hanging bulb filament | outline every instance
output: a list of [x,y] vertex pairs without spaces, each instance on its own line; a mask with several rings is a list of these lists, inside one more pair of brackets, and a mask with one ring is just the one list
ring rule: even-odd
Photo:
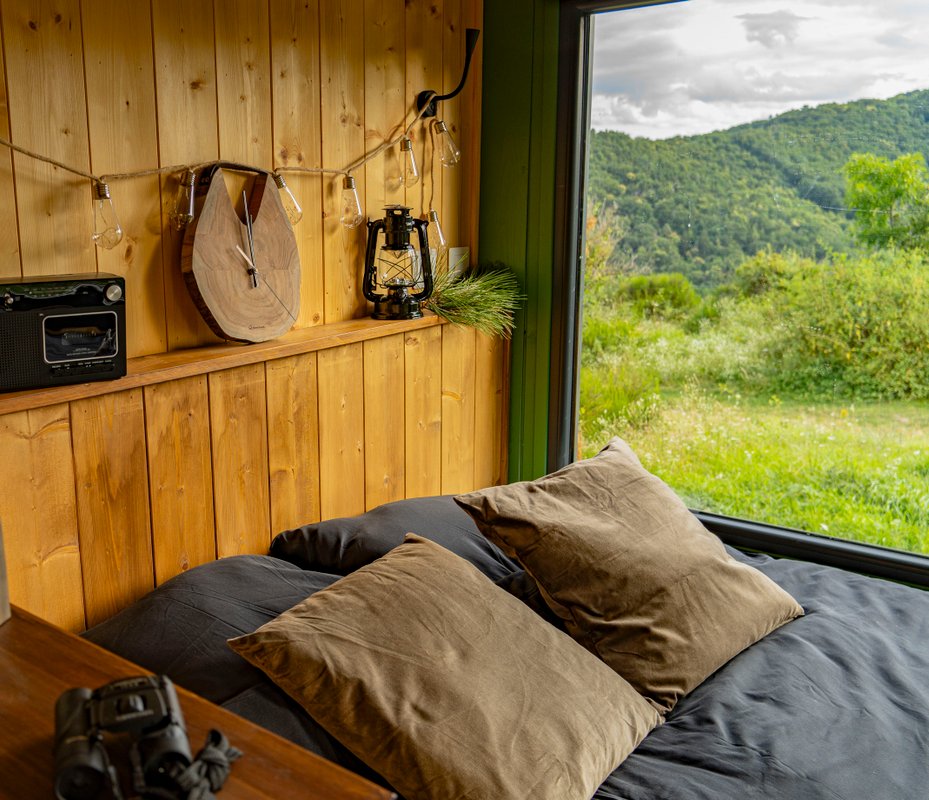
[[414,155],[412,142],[409,137],[405,136],[400,140],[400,146],[403,175],[403,183],[408,187],[415,185],[419,180],[420,176]]
[[450,132],[445,122],[438,119],[435,124],[435,131],[437,135],[437,147],[439,151],[440,160],[443,166],[450,167],[456,165],[460,160],[461,153]]
[[174,228],[178,231],[182,231],[187,225],[193,221],[195,214],[195,188],[196,175],[194,171],[187,168],[180,179],[174,207],[169,216]]
[[122,240],[122,230],[111,199],[108,185],[104,181],[95,180],[93,186],[94,208],[94,230],[92,236],[93,242],[98,246],[105,249],[112,249]]
[[284,209],[292,225],[296,225],[302,218],[303,214],[302,209],[282,176],[275,171],[272,175],[275,184],[278,188]]
[[345,175],[343,179],[342,204],[342,209],[340,219],[341,224],[347,228],[356,228],[363,220],[363,216],[360,202],[357,191],[355,179],[349,175]]

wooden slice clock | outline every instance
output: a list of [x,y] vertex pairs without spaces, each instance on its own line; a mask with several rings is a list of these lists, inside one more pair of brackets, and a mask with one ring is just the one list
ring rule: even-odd
[[238,171],[257,172],[252,168],[220,161],[202,172],[197,187],[198,198],[203,195],[201,209],[186,231],[182,251],[182,269],[187,287],[199,311],[213,332],[224,339],[243,342],[259,342],[279,337],[296,323],[300,301],[300,265],[295,236],[276,187],[267,172],[258,171],[244,203],[244,221],[238,214],[226,188],[222,166]]

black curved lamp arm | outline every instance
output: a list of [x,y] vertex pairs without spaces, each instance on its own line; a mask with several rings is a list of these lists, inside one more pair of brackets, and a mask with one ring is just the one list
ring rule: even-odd
[[473,53],[480,35],[480,29],[467,28],[465,44],[466,50],[462,76],[458,85],[453,91],[444,95],[437,95],[431,90],[423,90],[417,96],[417,111],[425,110],[422,114],[422,118],[435,117],[437,112],[436,104],[441,101],[451,99],[458,95],[462,90],[466,82]]

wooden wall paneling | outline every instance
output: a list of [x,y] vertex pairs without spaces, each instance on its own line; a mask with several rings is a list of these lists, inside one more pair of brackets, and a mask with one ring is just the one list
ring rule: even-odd
[[[12,152],[4,147],[0,152],[0,217],[8,222],[0,227],[0,278],[19,277],[22,273],[19,244],[18,225],[12,223],[16,218],[16,201],[14,185]],[[10,139],[9,118],[9,106],[7,100],[5,70],[0,69],[0,136]],[[4,50],[2,38],[0,36],[0,65],[4,64]]]
[[154,384],[144,388],[148,466],[152,517],[155,582],[159,585],[180,572],[216,558],[210,450],[209,399],[206,376],[200,376]]
[[[444,0],[409,0],[406,4],[406,98],[408,103],[414,103],[419,92],[427,89],[443,93],[442,49],[444,16],[443,11]],[[421,172],[421,182],[411,190],[407,190],[406,203],[425,216],[432,198],[435,209],[441,211],[441,175],[437,175],[432,144],[429,134],[430,120],[417,122],[410,134],[414,142],[414,149]]]
[[[213,19],[212,4],[205,2],[190,3],[185,0],[160,0],[152,4],[159,155],[160,163],[164,166],[200,163],[218,158],[219,152]],[[169,175],[162,178],[163,273],[165,290],[168,351],[218,341],[198,312],[185,285],[180,265],[182,234],[175,231],[168,217],[174,206],[180,175]]]
[[271,502],[271,529],[273,533],[320,520],[319,428],[318,402],[317,353],[309,353],[266,362],[269,461]]
[[[322,159],[327,168],[343,169],[363,155],[365,142],[364,131],[364,0],[320,0]],[[366,229],[363,223],[354,229],[347,229],[339,223],[341,212],[342,178],[328,175],[323,184],[324,250],[324,319],[328,324],[365,314],[366,306],[361,290]],[[364,171],[359,169],[353,174],[362,203],[366,198]]]
[[461,0],[462,26],[462,42],[465,28],[476,28],[482,31],[472,58],[469,77],[460,97],[459,114],[459,127],[461,132],[462,168],[462,179],[459,209],[459,236],[461,243],[470,247],[470,264],[479,264],[478,253],[479,230],[481,114],[483,59],[483,0]]
[[0,519],[3,523],[11,602],[55,624],[72,631],[82,630],[85,623],[71,441],[69,410],[65,404],[0,416],[0,481],[4,489],[0,496]]
[[[82,6],[82,24],[92,173],[101,174],[135,171],[157,167],[158,161],[151,14],[149,4],[126,3],[121,0],[96,0]],[[162,352],[166,349],[166,339],[161,222],[160,179],[153,175],[111,182],[110,187],[112,199],[123,230],[123,239],[114,249],[97,251],[97,262],[100,270],[126,277],[127,328],[127,354],[131,357]]]
[[[320,61],[319,4],[296,0],[271,0],[271,31],[273,139],[274,166],[294,166],[321,168]],[[303,210],[303,219],[294,227],[301,264],[301,304],[295,329],[321,324],[324,318],[323,225],[322,196],[324,181],[328,184],[333,178],[295,172],[283,172],[284,178]]]
[[470,491],[473,487],[475,455],[474,425],[475,421],[475,331],[471,328],[448,325],[443,328],[442,353],[442,493],[454,493]]
[[221,158],[264,168],[270,168],[272,159],[270,55],[268,5],[250,0],[214,0],[218,110],[219,120],[219,146]]
[[[405,33],[404,0],[365,0],[364,60],[365,74],[364,114],[365,132],[365,150],[370,151],[401,134],[407,123],[411,103],[405,96]],[[405,198],[398,144],[365,165],[366,208],[369,218],[382,218],[384,205],[402,204]]]
[[396,335],[363,342],[364,398],[365,500],[367,510],[390,501],[402,499],[405,495],[405,434],[404,411],[405,405],[404,356],[405,352],[403,335]]
[[[85,171],[89,168],[87,113],[85,98],[79,0],[63,0],[53,5],[42,0],[27,0],[2,5],[2,25],[5,41],[6,75],[12,141]],[[24,155],[15,154],[17,215],[25,274],[54,274],[96,271],[96,259],[92,242],[92,209],[90,181]]]
[[404,399],[405,421],[405,477],[407,497],[421,497],[439,494],[442,490],[442,342],[443,328],[427,328],[407,334],[404,341],[404,370],[405,388]]
[[[466,163],[467,148],[463,146],[462,127],[460,121],[462,94],[440,104],[438,118],[443,120],[461,152],[461,161],[453,167],[436,166],[441,173],[442,184],[441,205],[437,207],[449,247],[458,247],[466,244],[462,237],[459,218],[463,181],[462,172],[470,166]],[[443,91],[448,92],[456,87],[461,76],[464,57],[464,27],[462,23],[462,0],[444,0],[443,51]]]
[[481,488],[505,482],[504,463],[503,430],[505,409],[504,405],[506,393],[504,370],[504,355],[506,343],[503,339],[476,333],[475,367],[474,480],[475,487]]
[[71,406],[72,434],[81,557],[87,623],[91,626],[107,618],[153,588],[153,568],[143,400],[142,389],[135,389],[73,402]]
[[216,524],[217,554],[219,558],[244,553],[266,553],[270,539],[270,519],[268,441],[265,371],[261,363],[209,374],[209,380],[213,483]]
[[323,519],[359,514],[365,509],[364,395],[361,390],[363,369],[363,344],[357,343],[318,352],[319,412],[320,510]]

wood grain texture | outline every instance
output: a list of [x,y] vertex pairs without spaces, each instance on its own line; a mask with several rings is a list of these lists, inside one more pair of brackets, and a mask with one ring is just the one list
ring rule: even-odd
[[475,406],[475,330],[449,324],[443,331],[442,350],[442,493],[457,493],[469,491],[474,479],[475,443],[474,438]]
[[[54,4],[45,0],[26,0],[2,5],[2,15],[11,136],[18,143],[86,171],[89,167],[87,116],[84,82],[79,0],[63,0]],[[90,182],[22,154],[15,154],[17,215],[25,274],[54,274],[96,271],[96,261],[91,236],[93,226]]]
[[0,485],[0,515],[4,528],[11,601],[69,630],[82,630],[85,622],[82,588],[69,412],[67,404],[0,416]]
[[[3,148],[0,152],[0,218],[11,222],[0,227],[0,278],[19,277],[22,273],[19,244],[18,225],[12,224],[16,219],[17,212],[14,185],[12,152]],[[7,98],[5,71],[0,70],[0,136],[10,138],[9,119],[9,109]],[[0,36],[0,63],[3,63],[3,42]]]
[[[0,719],[17,723],[0,725],[0,782],[4,797],[19,800],[35,800],[53,797],[54,705],[60,693],[74,686],[97,687],[116,679],[146,674],[144,669],[86,641],[50,626],[15,607],[10,621],[0,628],[0,675],[4,675],[0,693]],[[223,800],[282,800],[289,797],[304,800],[390,800],[396,796],[346,770],[177,686],[176,689],[192,750],[197,751],[210,729],[219,729],[246,755],[234,763],[222,790]]]
[[503,339],[478,333],[476,337],[475,368],[474,470],[474,484],[477,489],[505,483],[503,437],[506,391],[504,376],[504,355],[507,344]]
[[273,533],[320,520],[319,437],[317,359],[315,352],[268,362],[266,367],[270,485],[271,495],[271,529]]
[[360,343],[322,351],[318,355],[319,411],[320,505],[322,519],[359,514],[365,510],[364,395],[359,389],[362,384],[363,368],[363,347]]
[[[158,150],[150,7],[146,4],[126,3],[121,0],[96,0],[81,7],[84,47],[84,68],[88,97],[88,128],[91,145],[91,168],[97,174],[145,169],[157,164]],[[166,338],[162,252],[160,182],[157,176],[146,176],[112,183],[111,194],[123,231],[123,240],[112,250],[97,250],[97,262],[100,270],[126,277],[127,327],[127,354],[133,357],[166,350]]]
[[[322,161],[328,167],[343,169],[363,155],[365,142],[364,131],[364,0],[320,0],[321,96],[321,116],[326,122],[322,136]],[[342,179],[328,175],[323,185],[324,251],[324,320],[328,323],[352,318],[366,313],[366,303],[361,292],[362,271],[367,230],[363,224],[350,230],[340,224]],[[354,174],[361,203],[366,197],[364,171],[360,170]],[[372,210],[363,208],[369,216]]]
[[[195,164],[218,159],[219,150],[213,12],[212,4],[207,2],[190,3],[185,0],[157,0],[152,6],[158,129],[159,159],[162,165]],[[163,270],[168,350],[191,347],[214,341],[216,337],[199,315],[185,285],[180,268],[180,255],[183,236],[173,229],[169,216],[174,207],[179,175],[162,177]]]
[[270,514],[265,374],[263,365],[257,364],[214,373],[209,376],[210,410],[217,553],[219,558],[244,553],[266,553],[270,539]]
[[[196,219],[187,227],[182,254],[182,269],[189,289],[201,314],[215,333],[226,339],[247,342],[260,342],[276,338],[291,328],[297,317],[300,298],[300,262],[295,238],[276,187],[266,173],[257,174],[252,183],[246,211],[253,218],[250,241],[247,226],[238,215],[228,195],[222,168],[213,173],[204,201]],[[258,269],[254,281],[249,272],[251,265]],[[244,254],[255,259],[250,264]]]
[[155,583],[160,584],[183,571],[216,558],[212,487],[208,389],[205,375],[148,386],[144,392],[149,483],[152,518]]
[[268,4],[251,0],[222,0],[216,4],[215,31],[220,154],[222,158],[270,169],[272,154],[269,31]]
[[[443,91],[448,92],[456,87],[461,76],[464,57],[464,29],[461,23],[461,10],[462,0],[444,0],[443,13]],[[440,211],[440,217],[449,247],[457,247],[464,244],[460,231],[459,211],[461,206],[462,176],[465,164],[461,162],[453,167],[437,166],[437,170],[441,172],[442,188]],[[466,156],[466,150],[462,149],[461,106],[462,94],[442,102],[438,117],[445,122],[451,135],[462,154],[462,161]]]
[[405,435],[404,412],[405,407],[404,354],[404,340],[402,334],[364,342],[363,348],[364,398],[365,498],[366,508],[371,509],[384,503],[402,499],[405,495]]
[[[483,32],[472,57],[469,78],[460,96],[459,115],[461,135],[460,145],[462,152],[462,176],[459,215],[459,240],[470,247],[471,264],[480,264],[478,251],[479,235],[481,133],[482,94],[481,89],[481,77],[483,69]],[[483,0],[462,0],[462,33],[468,27],[483,30]]]
[[[271,0],[271,18],[272,94],[274,166],[321,167],[322,122],[320,112],[320,54],[318,5],[300,0]],[[303,210],[303,219],[294,227],[302,268],[300,308],[296,328],[322,324],[324,315],[323,264],[323,220],[322,197],[324,179],[328,184],[333,178],[285,171],[284,178]]]
[[71,405],[72,434],[81,557],[87,624],[92,627],[153,588],[153,568],[142,390],[137,389],[99,397],[77,401]]
[[434,328],[409,333],[404,337],[405,391],[405,473],[407,497],[421,497],[439,494],[442,490],[441,476],[442,472],[442,329]]

